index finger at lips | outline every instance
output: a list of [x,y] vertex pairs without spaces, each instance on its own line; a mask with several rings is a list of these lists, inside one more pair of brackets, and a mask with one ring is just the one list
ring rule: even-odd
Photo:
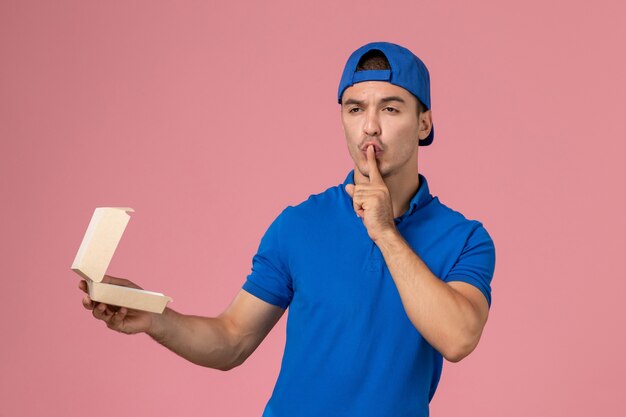
[[367,156],[369,171],[369,175],[370,183],[378,183],[383,182],[381,175],[378,169],[377,164],[375,153],[375,149],[373,145],[369,145],[367,149]]

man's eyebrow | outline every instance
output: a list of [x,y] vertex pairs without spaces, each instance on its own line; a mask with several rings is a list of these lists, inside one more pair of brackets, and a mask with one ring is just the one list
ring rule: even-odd
[[[398,96],[389,96],[381,99],[381,103],[386,103],[390,102],[395,101],[405,104],[406,102],[404,99]],[[342,102],[343,105],[363,105],[364,101],[357,100],[352,98],[350,98]]]
[[381,102],[385,103],[393,101],[396,101],[404,104],[405,102],[406,104],[405,100],[398,96],[390,96],[388,97],[383,97],[385,98],[381,99]]

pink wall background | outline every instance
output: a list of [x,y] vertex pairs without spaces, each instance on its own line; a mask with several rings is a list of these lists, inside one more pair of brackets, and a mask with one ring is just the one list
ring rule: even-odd
[[226,373],[192,365],[142,335],[131,337],[111,332],[82,308],[77,276],[69,268],[95,206],[130,206],[136,210],[108,271],[174,297],[173,309],[192,314],[218,315],[229,303],[247,276],[261,236],[279,211],[343,181],[351,167],[334,95],[347,54],[367,41],[387,40],[408,46],[424,59],[432,74],[433,117],[438,130],[434,145],[420,150],[420,171],[428,178],[432,193],[467,217],[482,221],[496,243],[497,259],[490,318],[478,348],[459,364],[445,363],[442,381],[430,408],[433,416],[622,416],[626,350],[624,298],[625,199],[624,80],[624,7],[620,2],[500,1],[293,2],[17,1],[0,1],[0,148],[2,301],[0,305],[0,416],[80,416],[260,415],[277,378],[284,341],[285,316],[245,365]]

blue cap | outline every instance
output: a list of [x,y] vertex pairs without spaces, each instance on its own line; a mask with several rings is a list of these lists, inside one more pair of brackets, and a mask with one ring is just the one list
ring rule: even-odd
[[[338,89],[338,101],[341,105],[344,90],[356,83],[366,81],[385,81],[403,88],[411,93],[421,101],[427,109],[431,109],[430,88],[430,80],[428,70],[422,61],[409,50],[399,45],[386,42],[373,42],[362,46],[351,54],[345,66]],[[363,55],[372,50],[378,50],[384,54],[390,65],[391,70],[367,70],[357,71],[357,66]],[[434,137],[434,125],[428,137],[418,142],[420,146],[430,145]]]

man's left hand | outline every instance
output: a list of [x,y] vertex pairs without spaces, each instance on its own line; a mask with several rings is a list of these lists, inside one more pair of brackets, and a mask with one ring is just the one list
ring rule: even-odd
[[369,183],[359,184],[349,184],[345,186],[346,191],[353,200],[353,206],[356,213],[363,221],[366,228],[371,239],[375,241],[388,232],[396,229],[394,220],[392,203],[389,191],[378,169],[376,159],[374,146],[370,145],[367,149],[367,158],[369,170]]

